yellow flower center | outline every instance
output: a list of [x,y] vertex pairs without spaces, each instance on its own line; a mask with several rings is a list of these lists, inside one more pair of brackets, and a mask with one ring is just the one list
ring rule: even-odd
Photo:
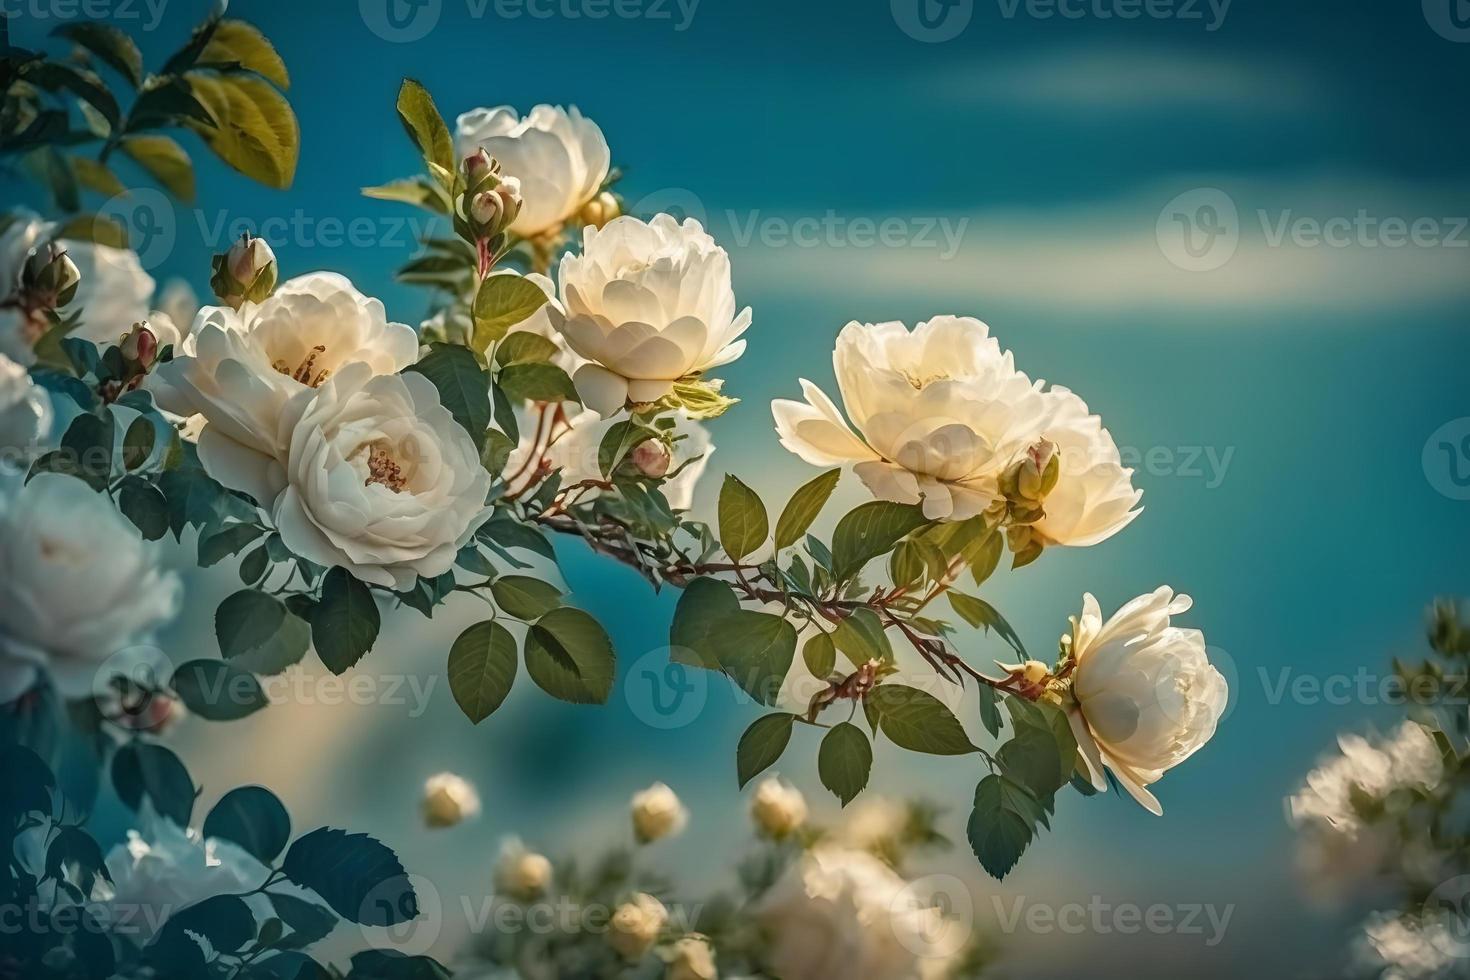
[[308,387],[317,388],[327,380],[331,373],[328,369],[317,371],[315,365],[319,356],[325,353],[326,349],[325,345],[317,345],[310,349],[304,359],[293,369],[289,363],[282,359],[275,360],[271,366],[279,373],[288,376]]

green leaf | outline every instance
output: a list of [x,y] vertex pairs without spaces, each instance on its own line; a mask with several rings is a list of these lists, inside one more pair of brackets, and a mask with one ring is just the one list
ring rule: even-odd
[[111,170],[104,164],[85,156],[74,154],[70,156],[71,167],[77,179],[82,186],[108,197],[113,197],[127,193],[127,189]]
[[362,188],[360,193],[370,198],[405,203],[443,214],[449,213],[449,207],[442,188],[422,177],[393,181],[383,185]]
[[439,393],[441,402],[474,440],[477,450],[483,448],[484,434],[491,421],[491,405],[489,395],[489,379],[472,352],[465,347],[440,343],[432,345],[429,353],[405,370],[423,375],[433,384]]
[[404,79],[397,100],[397,111],[405,130],[425,160],[451,172],[457,169],[453,146],[449,131],[432,98],[422,84],[413,79]]
[[473,346],[483,352],[493,343],[504,339],[513,327],[527,320],[547,303],[549,297],[536,282],[522,275],[501,272],[487,277],[480,286],[473,301],[472,314],[474,325]]
[[740,602],[728,584],[711,577],[700,577],[690,581],[681,594],[670,629],[671,662],[715,670],[722,669],[711,635],[718,623],[740,611]]
[[939,755],[962,755],[977,751],[958,720],[946,705],[932,695],[918,689],[898,684],[883,684],[871,690],[866,700],[877,708],[882,732],[899,747],[917,752]]
[[1025,728],[998,749],[997,759],[1006,775],[1025,785],[1044,804],[1071,777],[1071,766],[1067,767],[1066,776],[1061,775],[1062,764],[1057,742],[1049,733],[1037,728]]
[[561,350],[555,343],[540,335],[525,330],[511,332],[496,349],[495,362],[502,367],[513,364],[530,362],[541,363],[548,362]]
[[1023,659],[1029,659],[1021,639],[1010,625],[996,609],[984,600],[961,593],[951,589],[947,594],[950,603],[955,612],[972,626],[977,628],[992,629]]
[[128,471],[136,470],[147,462],[153,451],[156,439],[156,430],[153,422],[148,416],[140,416],[131,423],[126,431],[123,446],[123,465]]
[[517,670],[518,653],[515,638],[507,629],[491,620],[468,627],[454,642],[448,658],[448,678],[452,694],[465,715],[477,725],[500,707],[512,688]]
[[204,839],[223,839],[237,844],[263,864],[270,866],[285,847],[290,838],[290,819],[285,807],[271,791],[261,786],[246,786],[234,789],[224,795],[206,817],[202,830]]
[[122,481],[118,499],[120,511],[135,525],[146,540],[155,541],[163,537],[169,528],[168,502],[160,491],[139,477],[129,476]]
[[143,78],[143,59],[140,51],[129,35],[118,27],[100,22],[84,22],[64,25],[54,30],[52,35],[64,37],[84,48],[125,77],[135,88],[141,85]]
[[727,475],[721,489],[718,505],[718,521],[721,544],[732,559],[737,562],[753,552],[765,542],[769,532],[769,521],[764,505],[756,493],[734,475]]
[[68,158],[53,146],[45,145],[27,154],[23,159],[23,163],[33,178],[48,188],[58,208],[67,213],[80,209],[80,194],[76,177]]
[[867,737],[853,724],[844,721],[831,729],[823,740],[818,756],[818,771],[823,785],[837,796],[844,807],[861,792],[868,782],[872,761],[872,749]]
[[198,547],[198,565],[205,568],[211,567],[226,558],[238,553],[265,533],[265,529],[252,524],[235,523],[225,525],[219,530],[200,539]]
[[250,909],[240,895],[218,894],[186,906],[170,915],[153,941],[154,945],[167,947],[176,943],[191,944],[195,943],[190,934],[200,936],[215,951],[228,954],[240,949],[256,936],[256,921]]
[[860,571],[867,562],[890,551],[900,539],[928,522],[919,505],[898,504],[887,501],[872,501],[856,508],[840,520],[834,533],[832,548],[834,575],[841,581]]
[[795,653],[797,634],[795,628],[780,616],[751,610],[741,610],[718,621],[711,630],[709,641],[723,671],[735,681],[744,691],[761,704],[771,706],[776,703],[782,683],[789,672]]
[[751,779],[775,763],[786,749],[790,739],[795,716],[788,713],[777,713],[764,716],[749,726],[740,738],[737,749],[737,771],[739,787],[743,789]]
[[273,675],[300,661],[309,646],[311,629],[307,623],[289,612],[284,604],[274,597],[255,590],[247,589],[235,593],[224,600],[217,609],[215,617],[215,631],[222,655],[237,665],[254,673]]
[[199,57],[200,65],[234,65],[262,76],[280,88],[287,89],[290,85],[289,75],[283,61],[273,46],[256,27],[242,20],[224,20],[219,23]]
[[992,737],[998,736],[1002,722],[997,702],[997,691],[988,684],[979,684],[979,710],[982,723]]
[[894,658],[891,643],[877,614],[869,608],[857,608],[838,623],[832,635],[835,644],[855,667],[861,667],[871,660],[892,664]]
[[559,606],[562,593],[556,586],[533,577],[517,575],[508,575],[498,578],[491,586],[491,591],[497,605],[510,616],[523,620],[534,620]]
[[380,612],[369,587],[352,576],[344,567],[333,567],[324,576],[321,599],[313,609],[310,620],[312,641],[322,662],[334,674],[340,675],[353,666],[371,650],[379,633],[381,622]]
[[220,159],[243,174],[267,186],[284,189],[292,183],[300,152],[299,123],[289,103],[268,81],[248,75],[221,75],[192,70],[186,77],[191,92],[209,114],[214,123],[212,127],[195,126],[202,139]]
[[[79,214],[67,221],[55,233],[55,237],[63,240],[91,242],[116,248],[129,248],[129,236],[126,228],[113,218],[99,214]],[[62,338],[63,347],[80,338]]]
[[578,401],[576,389],[569,376],[560,367],[547,363],[522,362],[507,366],[500,371],[498,377],[499,386],[511,397],[527,401],[551,402],[564,401]]
[[120,149],[157,180],[169,193],[184,203],[194,203],[196,196],[195,172],[190,158],[185,150],[175,141],[169,137],[157,135],[132,135],[124,138],[120,144]]
[[186,125],[210,129],[216,127],[215,118],[197,96],[184,77],[151,77],[146,80],[129,115],[129,132],[137,132],[145,129]]
[[281,869],[291,882],[316,892],[339,916],[362,925],[386,926],[416,918],[419,910],[412,884],[394,852],[365,834],[350,834],[341,830],[322,828],[301,837],[287,850]]
[[603,477],[608,477],[636,446],[647,438],[654,437],[656,433],[632,419],[627,419],[615,423],[608,428],[599,443],[598,458],[599,470]]
[[61,440],[61,450],[76,467],[75,474],[99,491],[108,485],[113,464],[114,436],[114,419],[110,413],[101,417],[86,414],[77,416],[68,427]]
[[817,679],[826,679],[832,672],[835,666],[835,646],[831,635],[824,633],[817,633],[808,640],[803,647],[803,656],[808,669]]
[[114,755],[112,769],[113,784],[120,798],[130,809],[138,810],[145,798],[152,802],[156,812],[172,820],[180,827],[188,827],[196,794],[194,785],[186,767],[172,751],[161,745],[136,741],[122,745]]
[[1033,838],[1035,825],[1044,813],[1041,806],[1024,786],[998,773],[984,778],[977,787],[974,808],[968,822],[967,833],[972,849],[987,872],[997,879],[1003,879],[1016,864]]
[[615,656],[610,639],[599,623],[583,610],[562,606],[546,614],[531,627],[525,639],[525,655],[527,670],[536,684],[553,697],[573,703],[605,703],[611,691],[615,670]]
[[105,118],[112,129],[116,130],[120,120],[120,111],[116,100],[100,77],[90,70],[76,66],[47,61],[31,63],[22,70],[21,77],[34,86],[52,92],[67,91],[91,105]]
[[184,71],[194,66],[217,29],[228,7],[228,0],[214,0],[207,18],[194,28],[188,41],[167,60],[163,70],[166,75]]
[[191,713],[211,721],[233,721],[247,716],[267,706],[269,702],[258,681],[253,675],[223,660],[196,659],[179,666],[174,672],[171,685]]
[[983,584],[995,570],[999,563],[1003,550],[1004,543],[1002,534],[992,531],[981,539],[968,554],[969,567],[976,586]]
[[800,487],[789,500],[777,521],[775,536],[775,546],[777,550],[793,545],[803,537],[830,497],[842,475],[840,469],[835,469],[822,474]]

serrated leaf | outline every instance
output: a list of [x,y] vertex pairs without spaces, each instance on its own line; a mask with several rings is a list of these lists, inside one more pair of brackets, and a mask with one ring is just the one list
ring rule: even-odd
[[749,726],[740,738],[737,749],[737,775],[740,788],[744,788],[750,780],[777,762],[789,743],[795,716],[788,713],[778,713],[764,716]]
[[496,349],[495,362],[501,366],[527,362],[538,363],[548,362],[561,350],[554,342],[538,334],[525,330],[518,330],[508,334]]
[[570,607],[560,607],[542,616],[528,631],[525,641],[525,655],[527,670],[536,684],[549,694],[561,700],[580,704],[605,703],[611,691],[615,670],[615,657],[611,641],[599,623],[584,611]]
[[797,638],[796,629],[780,616],[752,610],[741,610],[718,621],[711,629],[709,643],[723,670],[748,694],[760,703],[771,707],[776,703],[782,683],[789,672],[795,653]]
[[478,450],[483,448],[484,435],[491,421],[491,405],[489,395],[489,379],[472,352],[462,346],[447,344],[432,344],[429,353],[405,370],[423,375],[434,385],[439,394],[441,402],[473,439]]
[[722,669],[716,650],[711,640],[711,634],[724,619],[740,611],[740,602],[728,584],[711,577],[700,577],[690,581],[681,595],[670,628],[671,661],[713,670]]
[[718,523],[721,544],[732,559],[738,561],[755,551],[764,543],[769,533],[769,521],[764,505],[757,494],[735,476],[727,474],[721,488],[718,505]]
[[523,620],[534,620],[559,606],[562,594],[556,586],[529,576],[507,575],[499,578],[491,584],[490,589],[496,603],[502,610],[513,617]]
[[833,727],[824,738],[819,751],[818,769],[823,785],[837,796],[844,807],[866,787],[870,775],[872,760],[872,749],[868,739],[854,724],[843,722]]
[[841,476],[840,468],[822,474],[800,487],[789,500],[778,519],[775,534],[775,548],[779,550],[793,545],[803,537],[831,496]]
[[900,684],[882,684],[868,693],[866,701],[877,709],[880,726],[885,736],[902,748],[922,753],[940,755],[961,755],[977,751],[958,720],[946,705],[927,692]]
[[321,600],[313,607],[310,623],[313,643],[322,662],[332,673],[340,675],[355,664],[372,649],[380,630],[381,615],[369,587],[355,578],[345,568],[335,567],[327,572],[323,580]]
[[973,851],[986,871],[998,880],[1004,878],[1016,864],[1034,836],[1034,828],[1044,813],[1040,804],[1023,786],[997,773],[984,778],[977,787],[974,808],[967,824],[967,835]]
[[226,525],[208,536],[201,536],[198,547],[198,563],[200,567],[209,568],[228,557],[238,553],[265,533],[263,528],[250,524],[237,523]]
[[300,136],[298,120],[286,99],[267,81],[247,75],[221,75],[192,70],[186,77],[191,92],[209,114],[214,123],[212,127],[196,127],[202,139],[219,158],[238,171],[267,186],[284,189],[292,183],[299,157]]
[[143,59],[138,47],[127,33],[115,26],[99,22],[84,22],[64,25],[53,31],[53,35],[64,37],[81,46],[124,76],[135,88],[142,84],[143,76]]
[[410,920],[418,915],[418,904],[411,882],[394,852],[383,844],[364,834],[350,834],[341,830],[322,828],[299,838],[287,851],[281,869],[291,882],[316,892],[337,914],[350,921],[365,925],[386,926]]
[[549,363],[521,362],[502,368],[497,377],[499,386],[509,397],[526,401],[550,402],[563,401],[579,401],[574,384],[564,370],[557,366]]
[[458,705],[472,723],[478,724],[500,707],[512,688],[517,670],[518,651],[514,635],[494,621],[487,621],[468,627],[454,642],[448,658],[448,678],[451,691]]
[[832,545],[832,571],[839,580],[847,578],[861,570],[867,562],[889,552],[900,539],[928,522],[918,505],[899,504],[887,501],[872,501],[858,507],[843,517],[835,529]]
[[290,80],[285,64],[273,46],[257,28],[247,22],[232,19],[220,21],[198,58],[201,65],[234,65],[260,75],[284,90],[290,87]]
[[308,648],[311,631],[308,624],[290,612],[279,599],[256,590],[246,589],[235,593],[224,600],[218,608],[215,617],[215,631],[222,655],[239,666],[254,673],[273,675],[300,661]]
[[500,273],[487,277],[481,284],[473,300],[472,315],[474,326],[473,345],[480,351],[486,351],[491,344],[505,338],[512,328],[530,318],[548,302],[548,296],[536,282],[524,276],[508,273]]
[[453,144],[449,131],[432,98],[422,84],[413,79],[404,79],[397,100],[397,111],[405,130],[425,160],[449,171],[456,169]]
[[257,679],[251,674],[223,660],[196,659],[179,666],[174,672],[170,685],[192,714],[211,721],[231,721],[243,718],[267,706],[269,701]]
[[155,541],[163,537],[169,529],[168,502],[160,491],[139,477],[129,476],[122,481],[118,499],[119,510],[138,528],[140,533],[146,540]]

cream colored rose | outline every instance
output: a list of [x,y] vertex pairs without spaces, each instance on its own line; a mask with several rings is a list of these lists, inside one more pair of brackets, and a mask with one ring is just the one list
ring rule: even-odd
[[607,418],[628,403],[654,402],[669,392],[676,381],[734,361],[744,352],[745,342],[738,339],[751,324],[749,307],[737,313],[728,256],[692,217],[681,224],[665,213],[646,223],[630,216],[618,217],[601,228],[584,228],[582,253],[564,255],[560,268],[561,309],[549,312],[571,349],[589,362],[578,369],[573,379],[584,405]]
[[670,946],[667,956],[667,966],[664,976],[666,980],[718,980],[714,951],[708,939],[700,935],[692,934],[681,938]]
[[806,401],[777,400],[771,405],[782,446],[818,467],[853,464],[856,473],[878,499],[920,504],[929,519],[965,520],[981,513],[999,498],[998,477],[1042,433],[1050,410],[1038,384],[1016,369],[1010,352],[1002,352],[985,324],[971,318],[943,316],[919,324],[911,333],[902,323],[848,324],[839,335],[832,361],[846,412],[857,432],[847,426],[834,403],[812,382],[801,380]]
[[518,179],[524,204],[509,230],[526,238],[555,233],[597,195],[609,173],[610,151],[600,128],[576,109],[542,104],[536,106],[522,119],[512,107],[479,108],[458,116],[456,127],[457,152],[463,158],[483,148],[500,164],[504,174]]
[[418,577],[432,578],[451,570],[456,555],[490,514],[485,505],[492,478],[482,465],[474,443],[441,402],[433,384],[420,374],[374,375],[371,365],[356,361],[314,390],[306,389],[294,396],[280,412],[277,458],[241,453],[231,459],[231,472],[268,508],[286,546],[295,554],[326,567],[340,566],[362,581],[406,592]]
[[551,862],[543,855],[529,851],[519,838],[511,837],[502,842],[499,856],[494,873],[494,884],[498,894],[519,901],[531,901],[545,894],[550,885],[553,871]]
[[913,980],[928,973],[934,938],[945,926],[939,910],[924,906],[907,883],[888,866],[866,852],[829,845],[817,847],[790,865],[774,886],[756,902],[753,913],[770,938],[769,959],[776,975],[785,980],[830,980],[834,978],[862,978],[866,980]]
[[1102,768],[1106,765],[1135,800],[1155,815],[1163,813],[1159,803],[1146,787],[1195,753],[1212,737],[1229,698],[1226,680],[1209,661],[1201,631],[1171,626],[1171,617],[1189,610],[1193,601],[1165,586],[1129,602],[1104,623],[1096,598],[1085,594],[1082,615],[1073,619],[1071,650],[1075,664],[1067,712],[1092,784],[1101,791],[1108,789]]
[[53,418],[52,404],[47,392],[33,382],[25,368],[0,353],[0,475],[7,469],[22,469],[33,452],[50,434]]
[[608,944],[618,953],[630,962],[640,959],[652,949],[668,919],[668,911],[659,900],[645,893],[638,893],[616,910],[611,918],[606,936]]
[[1083,400],[1067,389],[1055,385],[1044,394],[1050,407],[1044,437],[1054,443],[1060,458],[1057,484],[1044,498],[1044,517],[1033,526],[1046,543],[1073,546],[1095,545],[1121,530],[1143,511],[1137,504],[1143,493],[1132,485],[1132,470],[1123,467],[1118,447],[1098,416],[1090,414]]
[[444,772],[431,776],[425,783],[422,807],[425,823],[431,828],[444,828],[456,825],[479,814],[481,806],[479,796],[473,785],[454,773]]
[[804,825],[808,816],[808,808],[803,794],[795,787],[784,783],[775,777],[768,777],[759,784],[751,805],[751,816],[758,829],[765,835],[777,840],[785,839]]
[[279,486],[280,474],[262,483],[262,475],[282,449],[281,411],[293,396],[319,387],[350,364],[365,364],[372,374],[391,375],[414,363],[418,354],[418,338],[411,327],[388,321],[382,302],[360,294],[346,278],[332,273],[315,273],[287,281],[263,304],[244,303],[238,312],[227,307],[206,307],[199,312],[188,335],[178,342],[175,360],[161,367],[149,384],[163,410],[184,418],[200,413],[208,421],[199,438],[199,458],[210,475],[226,486],[250,494],[264,507]]
[[11,500],[0,494],[0,704],[8,703],[26,691],[43,673],[66,699],[91,696],[102,663],[125,674],[130,666],[114,654],[126,655],[177,614],[184,590],[177,576],[160,570],[156,551],[108,499],[77,478],[45,473],[35,476]]
[[649,843],[683,832],[688,820],[688,812],[672,789],[662,782],[658,782],[633,796],[630,809],[635,832],[640,842]]

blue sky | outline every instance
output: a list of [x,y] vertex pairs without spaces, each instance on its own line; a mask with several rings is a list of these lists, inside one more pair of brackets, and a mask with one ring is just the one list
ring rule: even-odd
[[[1328,974],[1356,911],[1313,908],[1294,882],[1282,799],[1341,730],[1391,722],[1392,708],[1272,698],[1282,678],[1346,676],[1420,649],[1421,611],[1433,596],[1465,590],[1470,509],[1426,443],[1439,427],[1470,414],[1463,377],[1470,349],[1470,191],[1462,93],[1470,46],[1438,3],[1159,3],[1172,16],[1119,18],[1129,0],[1062,4],[1079,17],[1041,16],[1051,5],[974,0],[949,12],[965,26],[940,43],[911,36],[911,0],[796,5],[776,0],[702,0],[692,9],[646,0],[637,19],[534,18],[521,3],[425,2],[409,42],[382,37],[382,3],[288,4],[238,1],[233,11],[264,27],[285,56],[303,132],[301,166],[291,192],[263,191],[200,156],[201,209],[172,211],[175,245],[152,258],[156,277],[187,276],[203,291],[219,228],[278,219],[293,227],[274,242],[286,273],[338,269],[412,323],[423,299],[390,278],[412,249],[397,206],[362,200],[356,190],[415,170],[391,106],[402,76],[422,79],[449,115],[483,104],[576,103],[606,131],[628,200],[698,214],[731,252],[738,298],[755,309],[748,354],[726,372],[743,404],[719,422],[702,506],[728,470],[776,502],[811,473],[775,443],[767,402],[796,395],[799,375],[829,385],[831,341],[844,323],[959,313],[984,318],[1026,371],[1078,390],[1140,462],[1145,514],[1117,539],[993,579],[987,592],[1035,649],[1048,649],[1088,589],[1108,608],[1165,582],[1196,596],[1189,622],[1202,628],[1236,684],[1236,705],[1211,745],[1156,787],[1166,815],[1154,819],[1123,798],[1063,801],[1055,829],[1001,887],[987,883],[962,845],[942,869],[972,883],[982,926],[997,929],[992,900],[1234,905],[1224,941],[1208,948],[1198,936],[1016,934],[1005,938],[1013,976],[1063,976],[1117,961],[1129,976],[1230,976],[1268,956],[1282,975]],[[571,547],[563,552],[569,584],[612,629],[624,664],[612,703],[602,710],[557,706],[523,683],[502,713],[472,730],[439,687],[422,719],[400,706],[282,708],[240,725],[189,732],[211,799],[234,782],[263,780],[285,796],[302,825],[329,819],[379,831],[447,897],[484,889],[496,837],[512,830],[553,851],[614,840],[627,795],[658,778],[672,783],[696,811],[692,829],[658,858],[716,883],[707,855],[741,833],[745,803],[732,776],[735,738],[756,712],[715,687],[693,726],[661,731],[639,721],[636,661],[664,645],[672,600]],[[961,841],[975,765],[904,757],[881,747],[872,788],[923,794],[950,808],[945,827]],[[426,625],[409,611],[392,616],[374,671],[438,675],[449,640],[476,614],[466,605]],[[447,767],[478,779],[488,805],[481,823],[434,838],[415,830],[415,789],[427,773]],[[205,5],[173,0],[144,43],[157,63]],[[207,623],[228,574],[198,580],[196,609],[174,639],[211,648]],[[796,744],[782,771],[818,798],[813,744]],[[373,220],[367,247],[324,244],[331,221]],[[978,638],[968,654],[981,663],[1002,651]],[[457,934],[449,922],[436,949],[448,956]],[[1176,214],[1195,222],[1190,256]],[[1206,205],[1224,234],[1208,246]],[[19,24],[16,41],[35,40],[38,25]]]

